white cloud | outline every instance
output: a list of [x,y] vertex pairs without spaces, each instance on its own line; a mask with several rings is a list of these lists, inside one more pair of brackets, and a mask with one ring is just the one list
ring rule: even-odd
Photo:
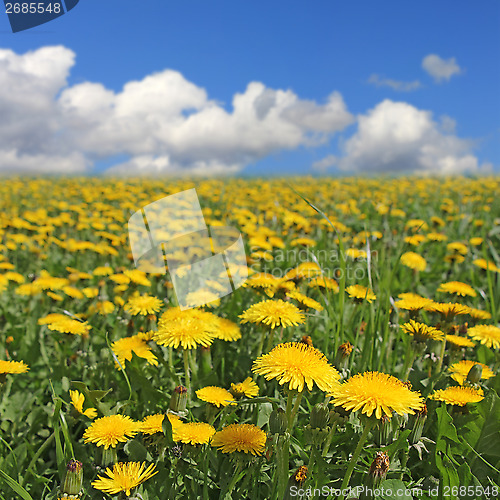
[[435,54],[429,54],[422,60],[422,68],[437,82],[448,81],[454,75],[461,74],[462,70],[456,62],[455,58],[451,58],[446,60]]
[[128,156],[129,160],[114,167],[109,173],[200,173],[205,175],[237,172],[248,163],[280,150],[292,150],[300,146],[321,144],[354,121],[339,93],[334,91],[324,104],[302,99],[290,90],[272,89],[259,82],[251,82],[243,92],[234,94],[230,110],[209,98],[206,91],[176,71],[166,70],[148,75],[143,80],[127,82],[118,93],[97,82],[86,82],[67,87],[67,78],[75,60],[75,54],[64,46],[42,48],[19,56],[10,50],[0,50],[0,172],[80,172],[91,168],[94,161],[120,155]]
[[409,82],[400,81],[391,79],[383,78],[376,74],[372,74],[368,80],[368,83],[372,84],[378,87],[389,87],[397,91],[407,92],[415,90],[421,87],[422,85],[420,81],[416,80]]
[[330,154],[320,160],[317,161],[312,164],[312,169],[317,171],[321,173],[326,173],[330,168],[335,167],[338,162],[338,158],[334,155]]
[[358,130],[343,144],[343,156],[336,162],[340,169],[349,172],[381,172],[398,173],[407,172],[442,175],[480,172],[488,169],[489,165],[479,165],[477,158],[470,152],[473,146],[472,142],[446,132],[446,128],[450,129],[452,123],[449,118],[443,120],[441,124],[435,122],[430,111],[421,110],[407,103],[385,100],[365,114],[358,117]]

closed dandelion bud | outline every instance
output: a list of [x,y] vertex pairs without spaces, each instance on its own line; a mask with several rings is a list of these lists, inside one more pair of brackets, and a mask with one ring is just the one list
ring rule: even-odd
[[477,364],[476,364],[471,367],[471,368],[468,373],[467,377],[467,381],[473,384],[474,384],[478,383],[481,379],[483,370],[481,365]]
[[178,386],[174,389],[174,393],[172,394],[169,407],[172,411],[179,412],[186,410],[187,402],[187,389],[183,386]]
[[307,466],[303,465],[298,468],[293,477],[294,480],[296,484],[301,485],[303,484],[307,477],[308,471],[308,470]]
[[76,460],[72,459],[67,465],[65,478],[60,492],[64,497],[64,494],[69,495],[79,495],[82,489],[83,479],[83,467],[82,463]]
[[427,418],[427,407],[425,402],[423,406],[420,410],[416,411],[412,418],[413,422],[413,426],[412,431],[409,437],[410,444],[415,444],[419,442],[421,437],[425,422]]
[[385,477],[389,469],[390,465],[389,457],[386,452],[377,452],[376,456],[374,460],[371,465],[369,472],[369,479],[368,481],[373,488],[376,488]]
[[373,500],[374,496],[370,493],[374,490],[378,488],[381,482],[385,477],[389,469],[390,463],[388,454],[385,452],[377,452],[364,482],[364,486],[358,500]]
[[269,419],[269,429],[272,434],[280,434],[280,435],[284,434],[287,427],[287,420],[285,412],[282,408],[277,408],[271,412]]
[[310,425],[312,429],[317,429],[315,428],[324,429],[328,425],[329,421],[330,413],[328,408],[326,404],[322,403],[318,403],[312,408],[310,418]]
[[336,357],[334,363],[335,366],[340,369],[345,368],[347,365],[348,360],[351,354],[353,349],[353,345],[348,342],[340,345],[337,350]]

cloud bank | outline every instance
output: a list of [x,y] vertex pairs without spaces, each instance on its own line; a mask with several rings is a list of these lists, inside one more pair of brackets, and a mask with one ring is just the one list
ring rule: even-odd
[[237,172],[247,164],[279,150],[292,150],[298,147],[322,144],[355,120],[348,111],[340,93],[334,91],[324,104],[302,99],[290,90],[271,89],[258,82],[251,82],[244,91],[233,96],[231,109],[227,110],[209,97],[204,89],[185,79],[179,72],[167,70],[152,74],[139,81],[129,81],[119,93],[109,89],[100,83],[86,82],[67,87],[67,79],[75,60],[75,53],[62,46],[53,46],[19,55],[9,50],[0,50],[0,113],[2,117],[0,128],[0,170],[4,172],[29,173],[61,172],[76,173],[89,171],[96,160],[124,155],[130,159],[110,169],[112,174],[199,173],[207,175]]
[[[218,175],[237,173],[249,164],[279,151],[296,149],[302,146],[313,148],[330,145],[332,137],[356,121],[358,129],[340,144],[340,154],[330,155],[312,164],[314,169],[324,172],[334,167],[349,173],[411,171],[448,174],[481,171],[489,166],[480,164],[472,153],[473,143],[455,136],[453,120],[446,116],[437,124],[430,111],[422,111],[405,102],[384,101],[356,119],[348,110],[340,92],[332,92],[324,103],[303,99],[290,90],[272,89],[259,82],[250,82],[244,91],[235,94],[227,108],[209,97],[205,89],[188,80],[180,73],[169,69],[148,75],[141,80],[127,82],[118,93],[97,82],[85,82],[69,86],[68,78],[75,61],[75,53],[64,46],[50,46],[19,55],[10,50],[0,50],[0,173],[29,174],[59,173],[70,174],[91,173],[95,163],[100,160],[110,163],[118,157],[122,163],[108,168],[105,173],[116,175],[153,175],[157,174]],[[459,70],[454,60],[444,61],[432,55],[424,59],[436,78],[448,79]],[[406,91],[416,86],[416,82],[398,82],[376,78],[372,82]]]
[[488,172],[491,168],[490,164],[479,165],[477,158],[471,153],[473,142],[459,138],[453,134],[454,124],[453,120],[446,116],[442,118],[440,123],[435,121],[430,111],[421,110],[407,103],[385,100],[366,113],[358,117],[358,130],[342,145],[343,155],[332,164],[346,172],[355,173],[366,172],[375,173],[382,172],[393,173],[410,172],[423,174],[442,175]]

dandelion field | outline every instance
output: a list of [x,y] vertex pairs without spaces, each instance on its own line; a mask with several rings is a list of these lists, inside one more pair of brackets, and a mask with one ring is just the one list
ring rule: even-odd
[[[0,192],[0,499],[187,499],[380,498],[477,498],[492,499],[500,497],[500,258],[500,178],[315,179],[311,178],[180,181],[53,178],[3,180]],[[235,226],[243,235],[249,274],[247,282],[233,293],[199,308],[179,310],[169,274],[147,274],[135,268],[126,227],[131,214],[153,201],[195,186],[208,226]]]

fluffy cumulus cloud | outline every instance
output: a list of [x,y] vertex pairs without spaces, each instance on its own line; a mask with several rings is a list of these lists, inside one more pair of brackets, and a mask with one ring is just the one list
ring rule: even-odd
[[487,164],[479,165],[477,159],[471,152],[473,145],[470,141],[460,138],[453,134],[454,122],[449,117],[443,116],[440,122],[435,121],[430,111],[421,110],[407,103],[385,100],[365,114],[358,117],[358,129],[342,146],[343,155],[332,164],[344,171],[352,173],[367,172],[375,173],[380,172],[398,173],[405,172],[438,175],[473,173],[490,170],[491,165]]
[[420,81],[416,80],[409,82],[401,81],[392,79],[384,78],[376,74],[372,74],[368,80],[368,83],[372,84],[378,87],[388,87],[393,89],[397,91],[406,92],[413,91],[418,89],[422,86]]
[[75,60],[75,53],[62,46],[43,48],[20,55],[8,50],[0,50],[0,171],[21,173],[66,172],[89,172],[94,162],[120,156],[129,159],[111,168],[110,174],[198,173],[207,175],[237,172],[247,164],[279,150],[292,150],[300,146],[314,146],[323,143],[354,121],[339,93],[334,92],[322,103],[301,99],[291,90],[270,89],[260,82],[251,82],[243,92],[235,94],[229,110],[210,98],[204,89],[186,79],[179,72],[167,70],[152,74],[139,81],[127,82],[119,93],[97,82],[85,82],[68,87],[67,79]]
[[462,70],[456,62],[455,58],[444,59],[435,54],[429,54],[422,60],[422,68],[437,82],[448,81],[454,75],[461,74]]

